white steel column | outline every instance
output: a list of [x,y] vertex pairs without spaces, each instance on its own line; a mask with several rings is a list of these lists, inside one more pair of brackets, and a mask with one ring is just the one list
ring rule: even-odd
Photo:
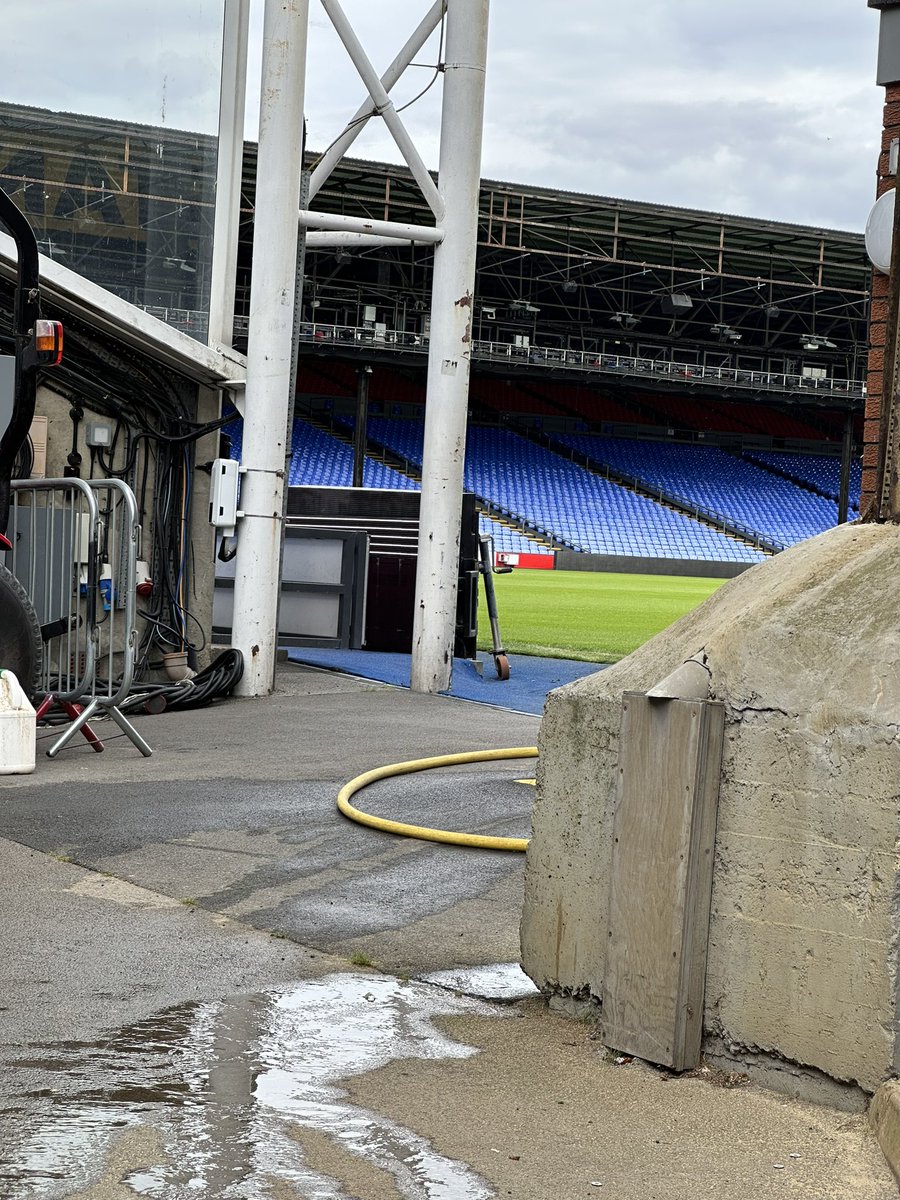
[[458,576],[460,524],[471,348],[489,0],[448,0],[445,64],[438,187],[445,206],[443,241],[435,248],[416,591],[412,654],[411,689],[431,693],[448,689],[451,678]]
[[291,384],[291,359],[302,154],[303,115],[309,0],[265,0],[261,99],[242,463],[243,467],[235,578],[232,643],[244,656],[244,675],[236,691],[243,696],[259,696],[273,690],[283,522],[285,448]]
[[229,347],[233,346],[234,305],[240,213],[250,0],[225,0],[222,66],[220,92],[215,208],[212,261],[210,279],[210,304],[207,342],[212,346],[219,344]]

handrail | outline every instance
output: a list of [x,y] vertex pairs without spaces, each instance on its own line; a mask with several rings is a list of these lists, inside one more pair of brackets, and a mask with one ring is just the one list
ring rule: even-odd
[[[861,400],[865,397],[865,385],[857,381],[832,378],[817,379],[799,374],[733,367],[678,363],[670,360],[538,345],[520,346],[493,339],[472,342],[472,358],[481,361],[519,363],[542,367],[647,379],[666,379],[679,382],[768,392],[773,394],[789,392]],[[323,345],[376,347],[380,350],[428,354],[428,335],[358,326],[304,321],[300,329],[301,342]],[[145,305],[145,310],[180,328],[193,331],[202,325],[202,314],[189,310]],[[235,331],[246,332],[247,318],[237,317]]]

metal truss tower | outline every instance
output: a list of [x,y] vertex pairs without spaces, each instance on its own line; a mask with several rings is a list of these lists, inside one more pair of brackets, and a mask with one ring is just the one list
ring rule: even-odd
[[[404,224],[319,212],[310,207],[299,211],[299,227],[304,228],[308,245],[429,243],[435,246],[411,687],[420,692],[439,692],[449,687],[455,629],[458,555],[471,347],[489,0],[439,0],[433,3],[383,76],[379,76],[337,0],[320,0],[367,90],[367,96],[310,176],[309,205],[364,126],[374,116],[384,121],[434,216],[434,225]],[[260,695],[272,690],[277,636],[285,454],[291,398],[291,337],[298,227],[306,40],[310,0],[266,0],[259,158],[251,291],[247,384],[244,406],[242,507],[236,562],[233,643],[245,655],[244,695]],[[439,23],[445,22],[439,172],[436,185],[390,99],[390,92]]]

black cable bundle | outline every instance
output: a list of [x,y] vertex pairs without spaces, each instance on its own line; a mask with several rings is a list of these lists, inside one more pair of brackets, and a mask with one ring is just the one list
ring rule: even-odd
[[229,696],[243,675],[243,657],[239,650],[230,648],[219,655],[214,662],[190,679],[166,684],[150,685],[135,685],[127,698],[120,706],[121,710],[131,713],[142,711],[157,714],[172,709],[183,710],[204,707],[216,700]]
[[219,655],[214,662],[196,675],[190,682],[192,686],[167,701],[167,708],[182,710],[202,707],[217,699],[229,696],[243,675],[243,657],[239,650],[231,648]]

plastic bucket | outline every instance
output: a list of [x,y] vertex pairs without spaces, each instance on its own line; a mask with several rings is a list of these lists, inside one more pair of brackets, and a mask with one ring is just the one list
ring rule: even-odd
[[35,768],[36,736],[36,720],[35,711],[12,671],[0,670],[0,774],[21,774],[33,772]]

